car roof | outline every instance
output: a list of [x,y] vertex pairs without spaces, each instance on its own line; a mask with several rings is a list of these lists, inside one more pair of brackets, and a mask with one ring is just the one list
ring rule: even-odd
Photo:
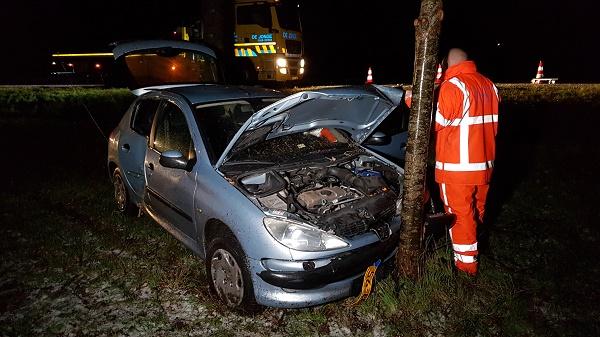
[[166,91],[174,93],[184,97],[193,105],[223,101],[243,99],[254,98],[282,98],[286,96],[282,93],[276,90],[257,87],[210,84],[199,84],[197,85],[179,85],[160,88],[159,91]]

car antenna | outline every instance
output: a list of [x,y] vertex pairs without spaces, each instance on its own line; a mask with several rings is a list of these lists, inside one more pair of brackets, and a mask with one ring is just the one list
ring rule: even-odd
[[80,102],[81,104],[87,112],[94,124],[104,139],[108,142],[108,139],[104,132],[103,132],[101,128],[94,117],[93,116],[91,112],[88,108],[86,104],[84,102]]

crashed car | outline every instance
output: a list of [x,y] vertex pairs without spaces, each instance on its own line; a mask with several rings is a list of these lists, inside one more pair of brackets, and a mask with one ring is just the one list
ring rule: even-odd
[[[229,307],[250,310],[263,306],[294,308],[318,305],[351,296],[360,286],[365,270],[378,260],[382,266],[394,259],[400,223],[398,199],[402,192],[403,170],[397,165],[363,146],[377,127],[402,101],[403,90],[379,86],[353,87],[302,92],[286,97],[273,90],[212,84],[167,84],[142,88],[139,84],[149,84],[147,80],[139,80],[130,86],[140,95],[126,112],[117,128],[111,133],[108,148],[108,165],[114,186],[115,201],[120,211],[135,213],[139,208],[204,260],[211,290]],[[206,48],[183,45],[161,54],[157,45],[126,45],[114,52],[117,59],[131,55],[140,63],[144,52],[182,61],[181,53],[199,54],[207,65],[215,56]],[[170,67],[168,60],[150,62]],[[208,70],[197,71],[207,78]],[[136,68],[147,69],[136,63]]]

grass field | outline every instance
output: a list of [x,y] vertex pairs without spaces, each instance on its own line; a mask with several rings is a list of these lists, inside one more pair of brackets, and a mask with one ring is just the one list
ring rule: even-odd
[[[0,201],[0,336],[80,336],[84,335],[231,336],[535,336],[600,336],[600,271],[598,261],[600,239],[598,198],[600,163],[596,126],[600,121],[599,86],[499,86],[504,96],[498,141],[498,161],[489,204],[490,225],[485,228],[489,241],[481,256],[481,274],[474,280],[452,272],[450,250],[445,236],[430,238],[426,273],[422,281],[384,279],[379,282],[372,297],[354,309],[348,306],[348,300],[314,308],[298,310],[269,309],[252,317],[226,310],[209,295],[202,262],[147,217],[127,219],[113,211],[112,188],[105,168],[106,143],[84,110],[65,118],[59,110],[45,115],[42,109],[23,117],[19,106],[0,117],[0,144],[4,144]],[[106,103],[87,104],[106,133],[122,111],[106,110]]]

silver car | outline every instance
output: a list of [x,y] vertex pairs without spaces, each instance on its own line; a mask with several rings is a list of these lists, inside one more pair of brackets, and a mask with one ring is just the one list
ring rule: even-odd
[[[140,95],[126,112],[120,123],[110,136],[108,151],[108,165],[115,189],[115,200],[120,211],[134,213],[139,209],[152,218],[205,261],[210,287],[227,306],[251,310],[264,306],[291,308],[312,306],[348,297],[358,290],[367,267],[380,260],[383,266],[394,259],[400,225],[398,198],[402,189],[403,169],[362,146],[382,120],[402,101],[403,91],[385,87],[343,88],[302,92],[283,98],[279,92],[265,89],[207,84],[178,84],[172,79],[164,86],[147,76],[131,85]],[[161,53],[159,43],[118,45],[115,55],[116,59],[133,57],[123,62],[133,72],[151,65],[185,67],[203,75],[194,82],[209,78],[216,81],[219,74],[210,74],[214,55],[207,47],[181,44]],[[144,60],[143,54],[172,60]],[[198,63],[194,65],[181,65],[180,61]],[[155,86],[141,89],[146,84]]]

